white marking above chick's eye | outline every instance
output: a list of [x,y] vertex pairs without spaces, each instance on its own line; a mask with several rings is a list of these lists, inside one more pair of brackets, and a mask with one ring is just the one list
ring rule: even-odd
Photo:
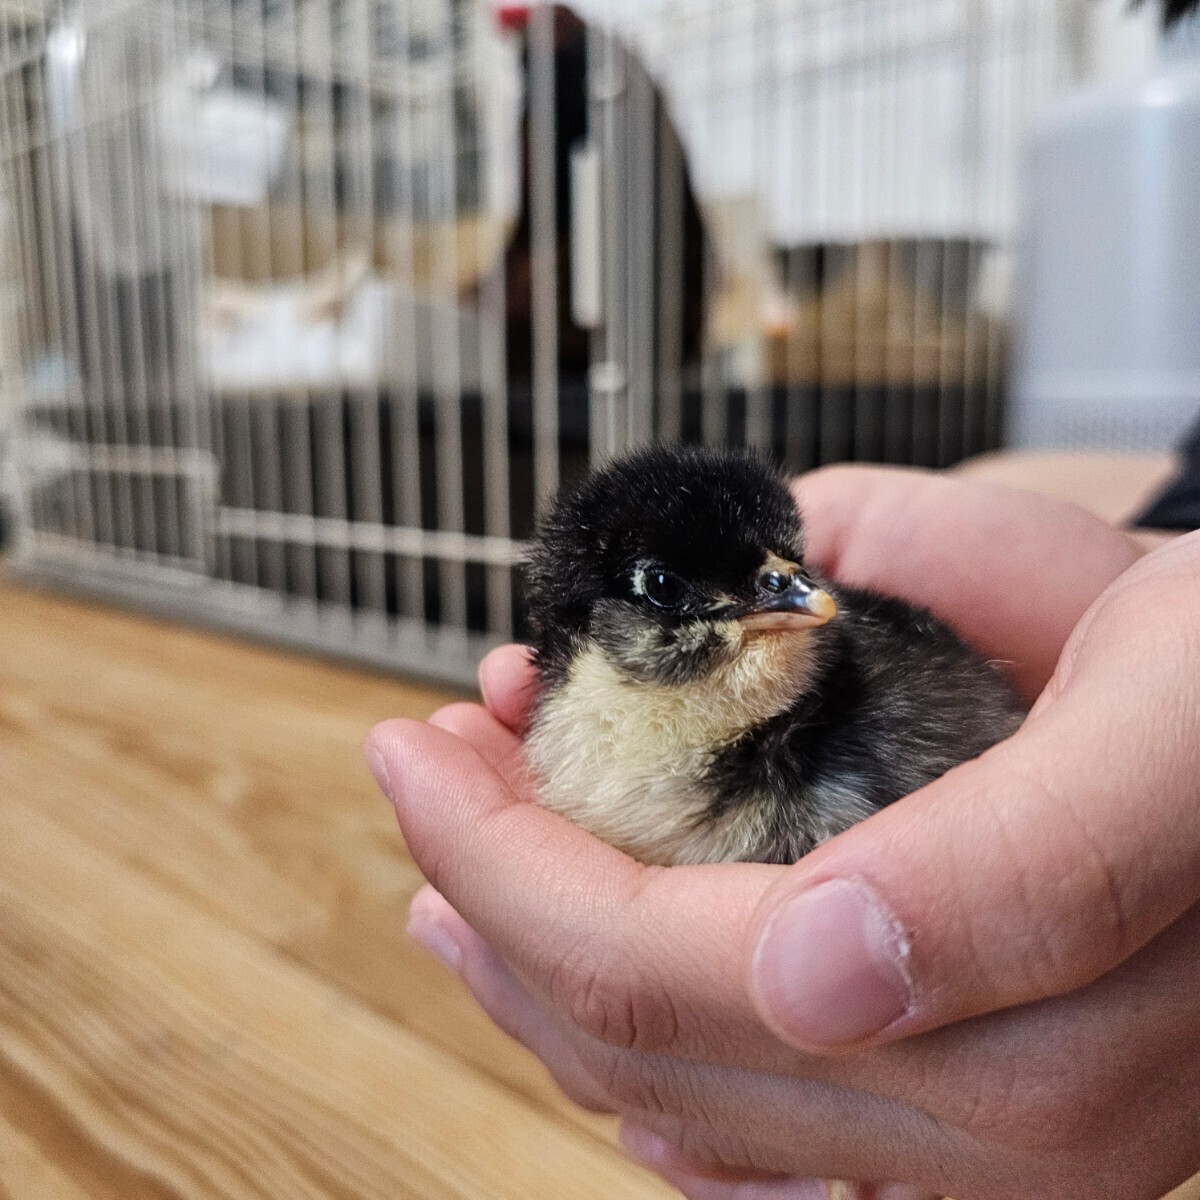
[[655,562],[645,562],[637,565],[631,579],[634,595],[647,601],[655,607],[665,609],[677,609],[685,606],[689,595],[689,588],[683,577]]
[[704,612],[707,614],[717,613],[731,608],[736,602],[734,597],[724,592],[716,592],[711,597],[710,603],[705,607]]

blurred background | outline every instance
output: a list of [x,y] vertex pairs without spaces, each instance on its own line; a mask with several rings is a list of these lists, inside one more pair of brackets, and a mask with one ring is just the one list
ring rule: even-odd
[[23,577],[459,682],[489,646],[521,632],[518,558],[542,501],[611,453],[651,439],[756,447],[793,471],[845,460],[944,467],[1000,446],[1167,450],[1200,404],[1200,254],[1197,97],[1188,20],[1164,38],[1159,11],[1114,0],[582,0],[572,7],[471,0],[0,0],[0,449],[12,566]]
[[[950,467],[1081,500],[1116,524],[1136,516],[1174,469],[1173,453],[1200,412],[1200,25],[1127,0],[580,0],[572,6],[449,0],[0,0],[0,925],[0,1195],[15,1200],[667,1200],[672,1193],[618,1152],[613,1122],[575,1109],[532,1057],[493,1028],[456,978],[402,933],[420,876],[358,751],[364,731],[389,716],[424,717],[462,693],[485,649],[522,632],[520,557],[542,503],[614,452],[652,440],[753,447],[794,472],[841,460]],[[1180,528],[1200,525],[1200,495],[1185,493]]]

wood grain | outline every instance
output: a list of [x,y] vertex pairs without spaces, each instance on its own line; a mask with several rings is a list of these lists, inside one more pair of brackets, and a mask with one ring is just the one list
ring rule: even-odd
[[[3,1200],[380,1199],[647,1200],[671,1194],[614,1150],[612,1124],[581,1113],[560,1098],[537,1063],[490,1027],[455,979],[403,937],[404,910],[420,879],[358,754],[359,740],[374,721],[393,715],[425,716],[449,696],[424,688],[0,584],[0,1196]],[[1200,1200],[1195,1183],[1170,1200]]]
[[386,715],[426,715],[447,696],[226,639],[0,587],[0,1050],[0,1194],[9,1200],[212,1197],[650,1197],[670,1194],[613,1149],[611,1124],[579,1113],[557,1095],[538,1064],[489,1026],[454,978],[403,938],[403,914],[419,879],[357,750],[366,728]]

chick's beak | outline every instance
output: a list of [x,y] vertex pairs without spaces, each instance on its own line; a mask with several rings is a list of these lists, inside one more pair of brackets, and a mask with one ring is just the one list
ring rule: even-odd
[[837,606],[832,596],[809,579],[801,571],[797,570],[787,575],[775,571],[765,572],[759,583],[759,599],[742,610],[736,617],[745,634],[798,632],[825,625],[836,615]]

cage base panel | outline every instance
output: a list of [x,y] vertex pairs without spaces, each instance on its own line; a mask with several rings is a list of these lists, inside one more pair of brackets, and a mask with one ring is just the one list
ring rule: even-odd
[[19,557],[3,564],[2,577],[16,583],[65,594],[75,598],[113,604],[138,612],[224,633],[240,635],[283,648],[318,654],[345,663],[474,692],[478,662],[499,643],[498,639],[466,631],[443,630],[414,621],[395,620],[378,614],[340,610],[295,598],[266,597],[256,589],[198,579],[196,589],[176,592],[117,571],[82,574],[68,565],[40,558]]

